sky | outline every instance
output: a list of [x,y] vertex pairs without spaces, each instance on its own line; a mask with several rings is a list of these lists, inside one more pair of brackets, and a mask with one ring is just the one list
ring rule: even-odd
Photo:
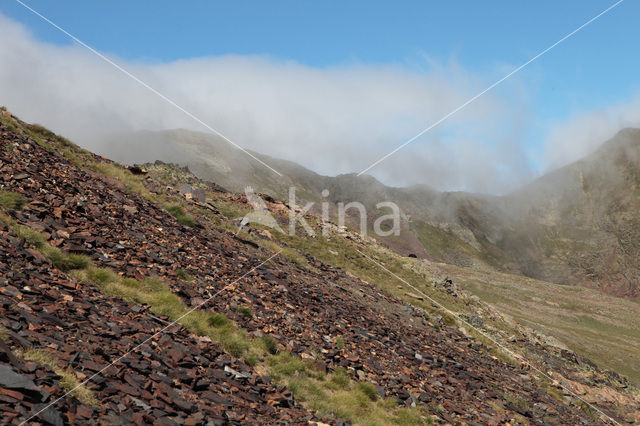
[[[118,1],[100,2],[28,0],[26,4],[141,78],[243,147],[295,161],[323,174],[358,172],[615,2],[607,0],[555,1],[347,1],[242,1],[232,2]],[[640,1],[627,0],[481,98],[368,172],[389,185],[425,183],[441,189],[504,193],[549,170],[579,159],[624,126],[640,125],[640,55],[634,54],[640,40]],[[27,121],[38,121],[90,148],[102,132],[179,127],[207,130],[145,90],[13,0],[1,0],[0,29],[4,39],[0,51],[0,102]]]

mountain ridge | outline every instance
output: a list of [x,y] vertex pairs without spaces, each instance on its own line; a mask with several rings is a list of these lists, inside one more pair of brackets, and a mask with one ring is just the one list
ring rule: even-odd
[[[104,151],[118,160],[133,163],[160,160],[186,166],[200,178],[217,183],[235,192],[241,192],[248,186],[276,198],[288,199],[288,187],[295,187],[297,200],[315,202],[330,201],[334,215],[337,202],[359,201],[367,207],[371,224],[376,217],[375,203],[389,199],[399,205],[405,217],[400,238],[379,238],[382,242],[404,255],[413,255],[463,266],[490,268],[561,283],[601,288],[611,294],[634,298],[640,297],[640,277],[632,264],[639,247],[632,241],[635,237],[633,221],[634,197],[625,193],[640,195],[636,179],[629,179],[640,166],[639,129],[623,129],[594,152],[583,159],[553,171],[506,195],[500,196],[469,193],[460,191],[440,192],[426,185],[415,185],[405,188],[386,186],[373,177],[350,174],[323,176],[293,162],[253,153],[285,174],[281,179],[243,153],[211,136],[191,131],[145,132],[116,138],[105,144]],[[610,268],[597,259],[603,256],[613,258],[617,266]],[[558,219],[577,214],[581,215],[581,222]],[[609,185],[606,191],[597,191],[599,180]],[[159,143],[172,149],[168,152],[152,148]],[[145,152],[132,153],[130,148],[136,146]],[[328,198],[321,195],[323,189],[329,190]],[[358,223],[352,217],[349,225]],[[618,158],[626,152],[626,160]],[[617,211],[615,203],[623,203]]]

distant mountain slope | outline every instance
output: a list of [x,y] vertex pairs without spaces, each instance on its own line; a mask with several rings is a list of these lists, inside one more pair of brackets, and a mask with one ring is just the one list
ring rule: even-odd
[[595,286],[613,294],[638,297],[640,278],[638,263],[640,259],[640,129],[625,129],[601,146],[597,151],[585,158],[545,176],[503,199],[501,208],[507,215],[507,227],[513,232],[503,232],[496,244],[524,274],[557,282]]
[[[200,178],[214,182],[232,191],[241,192],[248,185],[280,199],[287,199],[289,186],[295,186],[298,203],[328,200],[334,204],[338,202],[360,201],[366,205],[370,224],[376,217],[375,203],[386,200],[395,201],[405,214],[400,237],[379,238],[384,243],[398,252],[462,266],[499,269],[555,282],[601,288],[610,294],[638,298],[640,274],[636,266],[640,255],[640,216],[638,212],[638,185],[640,181],[640,130],[626,129],[607,142],[596,152],[582,160],[553,172],[506,196],[500,197],[457,192],[439,192],[427,186],[403,188],[388,187],[371,177],[351,174],[329,177],[320,175],[292,162],[253,153],[284,174],[281,178],[237,149],[216,137],[190,131],[142,132],[115,137],[105,142],[102,151],[110,157],[127,164],[160,160],[185,165]],[[320,194],[325,188],[331,193],[325,200]]]

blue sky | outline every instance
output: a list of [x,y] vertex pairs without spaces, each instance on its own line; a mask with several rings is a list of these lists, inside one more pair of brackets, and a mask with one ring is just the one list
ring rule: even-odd
[[[429,58],[440,64],[454,64],[478,77],[481,87],[488,85],[612,4],[612,0],[548,1],[414,1],[392,2],[358,1],[237,1],[233,2],[119,1],[101,2],[26,0],[29,5],[98,50],[135,63],[165,63],[183,59],[229,55],[264,55],[279,61],[291,61],[314,68],[361,65],[392,65],[415,73],[430,72]],[[527,105],[535,119],[527,125],[524,138],[530,151],[540,147],[552,125],[584,111],[600,110],[632,99],[639,91],[640,55],[636,54],[640,38],[640,1],[628,0],[517,74],[517,82],[526,89]],[[13,1],[2,0],[0,12],[28,27],[40,41],[61,45],[72,44],[68,38]],[[497,91],[507,99],[515,85],[506,84]]]

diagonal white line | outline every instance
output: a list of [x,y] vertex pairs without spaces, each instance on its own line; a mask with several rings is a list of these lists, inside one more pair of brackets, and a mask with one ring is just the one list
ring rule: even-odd
[[203,306],[230,287],[232,285],[239,281],[277,256],[283,251],[280,250],[235,280],[225,286],[203,302],[194,307],[166,326],[136,346],[96,373],[91,376],[81,383],[34,414],[19,425],[22,426],[41,413],[79,388],[87,383],[110,367],[124,359],[131,353],[139,348],[158,335],[174,325],[176,325],[180,320],[189,315]]
[[176,108],[206,128],[246,154],[279,176],[284,176],[279,172],[234,142],[229,138],[203,121],[192,113],[179,105],[174,101],[161,93],[122,67],[79,39],[44,16],[20,0],[14,0],[18,3],[63,33],[77,43],[81,45],[114,67]]
[[[372,262],[391,275],[405,284],[435,305],[437,306],[479,333],[487,338],[503,351],[514,358],[517,359],[523,355],[517,355],[507,347],[498,342],[491,336],[459,316],[417,288],[401,277],[392,272],[383,265],[358,249],[355,250]],[[583,402],[593,409],[600,413],[616,425],[620,424],[608,415],[582,398],[569,388],[560,383],[560,386],[571,394],[576,398]],[[532,362],[525,358],[531,367],[532,368],[545,377],[553,381],[554,379],[535,366]]]
[[524,63],[513,70],[509,73],[450,112],[390,152],[379,159],[357,174],[358,177],[363,174],[394,154],[420,137],[445,121],[494,88],[527,66],[560,44],[577,33],[596,20],[623,2],[625,0],[618,0],[618,1],[557,41]]

